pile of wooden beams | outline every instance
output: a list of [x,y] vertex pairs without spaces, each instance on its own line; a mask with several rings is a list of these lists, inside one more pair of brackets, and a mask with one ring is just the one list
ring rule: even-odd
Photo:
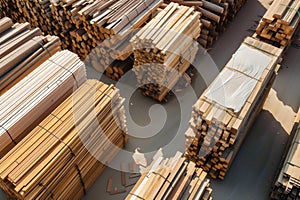
[[247,0],[234,0],[230,1],[226,0],[201,0],[197,1],[183,0],[165,0],[165,2],[174,2],[178,3],[182,5],[193,7],[202,14],[201,19],[202,26],[201,33],[198,39],[198,41],[202,46],[206,48],[211,47],[214,41],[218,38],[219,34],[225,30],[227,22],[232,19],[233,19],[236,14],[245,2]]
[[0,161],[0,187],[10,198],[17,199],[81,199],[88,189],[99,176],[105,168],[105,164],[110,162],[125,144],[127,140],[127,133],[123,103],[124,99],[120,97],[119,90],[111,86],[106,85],[96,80],[88,80],[39,124],[18,144],[5,156]]
[[300,1],[296,0],[275,0],[265,14],[260,22],[260,23],[256,30],[257,35],[275,45],[286,46],[291,44],[291,40],[299,23],[300,19],[300,15],[299,11],[300,7]]
[[127,72],[131,69],[132,69],[133,63],[133,58],[130,57],[123,61],[117,60],[115,60],[106,68],[105,75],[110,78],[114,80],[118,80]]
[[65,50],[57,53],[41,64],[34,70],[26,76],[6,92],[0,96],[0,158],[5,155],[8,151],[25,137],[32,128],[36,125],[57,106],[63,101],[78,87],[86,80],[86,73],[84,64],[80,60],[77,55],[69,51]]
[[238,152],[243,141],[256,116],[260,111],[275,78],[279,66],[278,64],[281,60],[283,49],[275,47],[271,45],[257,40],[253,38],[247,37],[215,80],[201,96],[193,107],[192,118],[190,121],[190,128],[186,133],[186,157],[195,162],[199,166],[209,173],[212,178],[217,178],[224,179],[226,173]]
[[61,45],[59,38],[55,36],[43,36],[39,28],[31,29],[29,23],[18,24],[20,23],[13,24],[10,18],[5,17],[5,18],[0,19],[0,64],[1,62],[0,71],[0,95],[9,89],[24,77],[46,60],[61,49],[60,45]]
[[[143,1],[139,0],[123,0],[119,1],[115,0],[94,0],[96,1],[80,0],[69,1],[61,0],[29,1],[9,0],[3,0],[2,5],[0,3],[0,9],[5,10],[5,15],[10,16],[16,21],[27,21],[35,27],[40,27],[45,33],[59,36],[62,42],[62,48],[71,50],[80,56],[82,60],[86,59],[86,65],[92,66],[100,72],[104,72],[106,67],[112,64],[113,60],[119,60],[123,61],[129,57],[132,53],[129,41],[128,36],[132,30],[140,28],[153,14],[157,12],[157,8],[162,4],[162,0],[147,0]],[[102,43],[107,39],[112,39],[105,42],[107,43]],[[101,47],[95,48],[101,44]]]
[[201,168],[197,168],[194,163],[186,161],[185,158],[182,158],[182,153],[177,152],[175,156],[169,159],[165,159],[160,156],[154,156],[153,161],[150,165],[126,198],[126,200],[143,199],[151,200],[158,199],[156,200],[165,199],[172,199],[176,200],[183,199],[212,200],[212,189],[208,186],[210,186],[210,180],[206,179],[207,173],[202,170]]
[[289,145],[289,149],[286,155],[281,169],[279,175],[278,175],[274,185],[273,190],[271,194],[271,199],[280,200],[299,199],[300,197],[300,159],[299,161],[300,153],[300,108],[297,116],[295,122],[294,128],[292,132],[292,137],[293,137],[292,141]]
[[172,89],[179,79],[185,72],[193,61],[198,50],[198,44],[193,40],[199,37],[201,24],[200,21],[200,13],[191,8],[174,3],[171,3],[136,34],[131,41],[134,51],[134,55],[135,59],[133,71],[135,72],[139,86],[143,92],[143,94],[151,97],[159,101],[164,100],[169,91]]

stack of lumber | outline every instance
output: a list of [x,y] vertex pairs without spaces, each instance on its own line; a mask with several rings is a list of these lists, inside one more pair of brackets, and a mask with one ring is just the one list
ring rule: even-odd
[[61,50],[61,44],[59,38],[55,36],[42,36],[42,32],[37,28],[31,30],[29,23],[17,24],[19,23],[13,24],[10,18],[4,18],[0,19],[0,64],[1,62],[0,71],[0,95],[9,89],[33,70],[50,57],[57,52]]
[[110,162],[125,144],[127,140],[127,130],[126,130],[124,109],[123,105],[124,99],[120,97],[119,90],[111,86],[106,85],[96,80],[88,80],[80,87],[39,124],[18,144],[4,157],[0,161],[0,187],[10,198],[25,199],[80,199],[85,194],[87,190],[103,171],[106,163]]
[[[97,159],[109,162],[118,151],[118,147],[123,147],[126,140],[125,126],[124,109],[122,105],[123,100],[119,95],[119,91],[112,86],[108,86],[97,81],[89,80],[82,85],[76,92],[65,101],[46,118],[34,129],[13,149],[0,161],[1,171],[1,188],[12,197],[22,199],[46,199],[50,198],[59,199],[80,199],[84,192],[98,176],[103,171],[104,167]],[[74,110],[82,114],[74,119]],[[91,148],[93,155],[88,152],[85,145]],[[88,100],[93,99],[92,104],[87,104]],[[19,164],[14,164],[17,159]],[[20,168],[25,170],[20,173]],[[85,140],[85,144],[80,143]],[[96,121],[95,125],[95,116],[97,116]]]
[[159,101],[164,100],[169,91],[172,89],[179,79],[185,72],[193,61],[198,50],[198,44],[193,40],[199,37],[201,24],[200,21],[200,13],[191,8],[174,3],[171,3],[136,34],[131,41],[134,51],[135,62],[133,69],[136,75],[139,86],[143,92],[144,95],[149,96]]
[[224,179],[226,173],[233,161],[241,145],[257,115],[260,111],[276,76],[283,50],[282,48],[278,48],[250,37],[247,37],[233,56],[210,86],[205,91],[193,107],[192,118],[190,121],[190,128],[186,133],[186,157],[193,161],[199,166],[209,173],[212,178],[217,178]]
[[156,200],[165,199],[175,199],[173,200],[185,199],[212,200],[212,189],[208,186],[210,186],[210,180],[206,179],[207,173],[202,170],[201,168],[197,168],[194,163],[186,161],[186,159],[182,157],[182,153],[178,152],[175,156],[169,159],[165,159],[161,156],[157,155],[154,156],[153,161],[149,166],[146,171],[141,177],[136,184],[127,197],[126,200],[143,199],[151,200],[158,199]]
[[36,125],[58,105],[63,101],[78,87],[86,80],[85,66],[79,59],[77,55],[69,51],[65,50],[55,54],[30,73],[1,96],[0,97],[0,158],[6,154],[10,149],[24,138],[32,128]]
[[[8,0],[3,0],[1,9],[6,10],[11,7],[11,11],[5,11],[16,21],[27,21],[35,27],[39,27],[46,33],[59,36],[62,42],[62,48],[71,50],[80,56],[81,60],[86,59],[87,63],[92,66],[100,72],[104,72],[106,67],[110,65],[113,60],[117,59],[122,61],[129,57],[132,53],[128,36],[131,31],[144,25],[146,21],[152,17],[162,3],[162,0],[123,0],[119,1],[115,0],[95,0],[91,1],[85,0],[71,0],[73,1],[59,0],[29,1]],[[110,39],[100,47],[95,49],[94,48],[100,45],[106,39]]]
[[112,79],[117,81],[118,80],[127,72],[131,69],[132,69],[133,63],[133,59],[130,57],[123,61],[115,60],[114,60],[111,65],[106,68],[106,70],[105,75]]
[[300,19],[299,8],[300,10],[300,1],[296,0],[275,0],[265,14],[260,22],[260,23],[256,30],[256,34],[262,38],[270,42],[275,45],[285,46],[290,45],[292,38],[299,23]]
[[105,41],[98,47],[93,44],[92,46],[97,48],[91,49],[91,53],[87,57],[86,61],[98,71],[102,72],[106,71],[109,76],[115,79],[119,79],[118,76],[111,75],[111,73],[106,70],[115,60],[118,63],[123,63],[119,61],[125,61],[123,65],[127,66],[128,62],[126,60],[132,53],[132,49],[130,43],[130,39],[133,31],[143,26],[152,16],[162,4],[162,0],[145,0],[147,1],[133,0],[129,1],[125,0],[119,1],[108,1],[105,5],[112,5],[106,9],[101,7],[100,11],[98,7],[83,10],[80,13],[80,17],[85,23],[85,29],[92,38],[94,43],[99,45],[99,41]]
[[187,0],[189,1],[183,0],[168,0],[165,2],[174,2],[178,3],[182,5],[193,7],[202,14],[201,20],[202,26],[201,33],[198,39],[198,41],[203,47],[207,48],[212,46],[213,42],[218,38],[219,34],[225,30],[227,22],[233,18],[241,7],[245,2],[245,0],[234,0],[230,1],[226,0],[205,0],[193,1]]
[[277,178],[275,182],[275,185],[271,194],[271,199],[279,200],[298,199],[300,198],[300,162],[299,158],[300,154],[300,108],[299,111],[295,121],[294,129],[293,129],[291,138],[292,136],[293,138],[291,144],[289,144],[289,149],[286,155],[285,154],[285,159],[283,163],[283,165]]

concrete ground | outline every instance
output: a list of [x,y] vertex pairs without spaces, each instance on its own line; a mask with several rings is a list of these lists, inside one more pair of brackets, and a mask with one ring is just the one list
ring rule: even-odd
[[[293,120],[300,104],[300,94],[298,77],[300,77],[300,50],[291,46],[284,59],[283,63],[263,110],[258,117],[247,137],[224,181],[212,181],[213,197],[217,200],[234,200],[249,199],[253,200],[268,199],[271,184],[278,168],[292,125]],[[126,149],[129,153],[139,146],[141,152],[152,152],[163,146],[165,156],[172,156],[178,151],[184,152],[184,133],[188,126],[188,121],[191,115],[191,107],[195,101],[187,89],[170,98],[168,103],[160,104],[142,95],[137,91],[130,95],[135,85],[133,76],[128,74],[127,79],[132,81],[120,80],[121,95],[127,98],[125,105],[127,114],[130,138]],[[201,75],[195,73],[192,86],[198,98],[218,73],[218,70],[213,70],[207,67],[213,60],[220,71],[238,47],[245,37],[253,34],[247,30],[255,26],[255,21],[259,20],[266,10],[264,6],[268,5],[266,0],[249,0],[221,36],[209,53],[212,59],[201,54],[193,65],[201,68]],[[108,178],[113,178],[113,186],[121,189],[121,176],[116,163],[112,169],[108,167],[88,192],[84,199],[89,200],[98,199],[117,200],[124,199],[130,191],[131,187],[126,188],[127,192],[123,194],[111,195],[105,192]],[[160,120],[164,120],[162,127],[158,127],[159,133],[152,136],[148,128],[160,122]],[[99,73],[88,66],[88,77],[99,79]],[[101,80],[107,83],[112,83],[112,81],[103,76]],[[137,179],[128,179],[128,181],[133,182]],[[0,200],[5,198],[0,195]]]

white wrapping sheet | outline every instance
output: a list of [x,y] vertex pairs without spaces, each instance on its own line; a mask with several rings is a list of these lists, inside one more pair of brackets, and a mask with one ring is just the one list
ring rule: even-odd
[[225,68],[214,81],[210,86],[205,96],[223,106],[228,108],[232,108],[235,112],[239,112],[248,98],[255,86],[257,82],[255,79],[252,79],[241,73],[234,71]]
[[254,88],[257,83],[263,72],[271,62],[272,58],[255,49],[251,48],[244,44],[243,43],[233,56],[226,66],[230,68],[224,68],[224,69],[209,87],[207,92],[205,96],[210,99],[227,108],[233,109],[236,113],[240,111],[244,105]]
[[254,78],[259,79],[261,76],[266,67],[271,63],[272,59],[272,58],[255,49],[251,48],[244,44],[242,44],[236,52],[226,66],[235,69],[248,75]]

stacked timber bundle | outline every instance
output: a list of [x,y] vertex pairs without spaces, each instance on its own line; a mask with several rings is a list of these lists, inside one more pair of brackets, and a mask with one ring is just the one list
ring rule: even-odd
[[201,0],[197,1],[175,0],[168,0],[165,2],[175,2],[181,5],[189,6],[193,6],[197,11],[201,12],[202,15],[201,20],[202,26],[201,33],[198,39],[198,41],[203,47],[207,48],[212,46],[213,42],[217,39],[219,34],[225,30],[225,26],[229,20],[233,19],[233,18],[241,7],[245,2],[245,0],[236,0],[232,1],[224,0],[226,1],[216,0]]
[[143,199],[151,200],[158,199],[156,200],[165,199],[172,199],[176,200],[183,199],[212,200],[212,190],[210,187],[210,181],[206,179],[207,173],[202,170],[201,168],[197,168],[194,163],[186,161],[186,159],[182,157],[182,153],[177,152],[175,156],[169,159],[165,159],[160,156],[154,156],[153,161],[143,174],[139,180],[126,198],[126,200]]
[[[92,42],[97,42],[105,40],[99,47],[95,47],[99,45],[93,45],[94,49],[92,49],[90,54],[86,60],[89,64],[94,67],[97,71],[102,72],[116,60],[116,62],[126,60],[132,53],[132,49],[130,43],[130,39],[133,31],[143,26],[152,16],[162,4],[162,0],[148,0],[144,1],[138,0],[123,0],[119,1],[102,1],[101,6],[90,6],[84,9],[79,12],[79,17],[83,20],[85,29],[94,41]],[[129,62],[125,62],[126,65]]]
[[300,10],[300,1],[296,0],[275,0],[265,14],[260,22],[260,23],[256,30],[256,34],[261,38],[272,43],[272,44],[282,46],[286,46],[290,45],[292,38],[299,23],[300,19],[299,8]]
[[271,199],[280,200],[298,199],[300,196],[300,162],[299,158],[300,150],[300,108],[299,111],[295,121],[295,123],[293,131],[292,130],[293,138],[291,144],[289,145],[289,149],[286,155],[285,154],[285,159],[283,165],[277,178],[271,194]]
[[6,154],[10,149],[24,138],[32,128],[36,125],[58,105],[63,101],[78,87],[86,80],[85,66],[79,59],[77,55],[71,52],[64,50],[55,54],[30,73],[2,95],[0,97],[0,158]]
[[32,71],[42,63],[52,56],[52,55],[61,50],[61,43],[58,37],[54,36],[42,36],[42,32],[37,28],[31,30],[29,23],[17,24],[12,23],[11,19],[6,17],[0,20],[0,64],[1,62],[0,71],[0,95],[6,91]]
[[256,116],[260,111],[262,106],[275,78],[283,50],[266,43],[247,37],[215,80],[201,96],[193,107],[192,118],[190,121],[190,128],[186,133],[186,157],[193,161],[199,166],[209,173],[212,178],[217,178],[224,179],[226,173],[233,161]]
[[104,170],[105,164],[111,161],[125,144],[127,139],[127,132],[125,122],[125,117],[123,103],[124,99],[120,97],[118,89],[95,80],[88,80],[60,105],[47,117],[39,124],[18,144],[4,157],[0,161],[0,187],[10,198],[17,199],[81,199],[88,189]]
[[110,78],[117,81],[118,80],[127,72],[131,69],[132,69],[133,63],[133,59],[130,57],[123,61],[118,60],[114,60],[111,65],[106,68],[105,75]]
[[[145,24],[157,10],[162,3],[162,0],[130,0],[132,1],[124,0],[119,1],[115,0],[95,0],[91,1],[85,0],[76,0],[72,1],[58,0],[32,1],[3,0],[1,9],[5,10],[7,16],[11,16],[16,21],[27,21],[35,27],[40,27],[45,33],[59,36],[62,42],[62,48],[71,50],[80,56],[81,60],[86,59],[86,64],[92,66],[100,72],[104,72],[106,67],[110,65],[115,60],[119,60],[123,61],[129,57],[132,53],[130,43],[128,38],[131,31],[139,28]],[[111,39],[105,43],[101,43],[106,39]],[[14,8],[9,11],[8,8]],[[101,45],[99,48],[94,48]]]
[[142,90],[144,95],[149,96],[159,101],[164,100],[169,91],[172,89],[179,79],[185,72],[193,61],[198,50],[197,42],[193,41],[199,36],[201,27],[200,18],[200,13],[191,8],[174,3],[171,3],[163,10],[134,36],[131,41],[134,51],[135,61],[133,71],[135,72],[139,86]]

